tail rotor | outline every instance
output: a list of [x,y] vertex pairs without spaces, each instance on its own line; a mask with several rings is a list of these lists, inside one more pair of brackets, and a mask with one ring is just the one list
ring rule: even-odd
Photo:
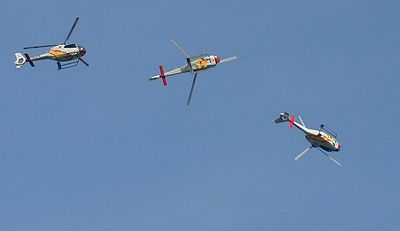
[[30,62],[28,63],[33,67],[35,66],[29,55],[26,52],[25,54],[19,53],[15,53],[16,59],[15,64],[17,69],[20,69],[26,62]]
[[292,128],[293,128],[294,123],[295,121],[295,117],[292,115],[290,119],[290,123],[289,127]]
[[290,122],[289,126],[290,128],[294,128],[293,127],[295,123],[295,117],[292,115],[291,117],[288,112],[282,112],[284,113],[280,113],[279,117],[273,121],[276,123]]
[[164,70],[162,65],[159,66],[160,73],[160,77],[162,80],[164,86],[167,86],[167,80],[165,76]]

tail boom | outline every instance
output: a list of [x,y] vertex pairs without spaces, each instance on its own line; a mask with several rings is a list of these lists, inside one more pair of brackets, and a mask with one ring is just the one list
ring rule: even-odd
[[302,122],[301,116],[300,119],[302,123],[303,124],[298,124],[300,123],[296,122],[295,117],[294,115],[288,115],[290,114],[286,112],[282,112],[277,119],[274,120],[275,123],[278,123],[289,122],[289,128],[293,128],[294,126],[301,130],[305,133],[307,134],[313,131],[304,126],[304,122]]
[[[184,67],[177,68],[167,72],[164,72],[164,70],[163,66],[159,65],[160,73],[161,74],[150,77],[149,76],[149,81],[156,80],[161,78],[161,79],[165,79],[165,83],[168,77],[171,76],[183,73],[189,72],[187,65],[183,66]],[[163,81],[164,84],[164,80]]]

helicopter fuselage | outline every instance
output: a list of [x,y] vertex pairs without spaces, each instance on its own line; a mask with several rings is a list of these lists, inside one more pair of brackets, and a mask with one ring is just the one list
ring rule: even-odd
[[219,62],[220,58],[218,56],[212,55],[204,55],[196,58],[192,58],[191,61],[191,70],[194,72],[201,71],[206,69],[215,67]]
[[[28,62],[32,67],[35,67],[34,61],[43,60],[53,60],[57,62],[58,70],[72,67],[76,66],[80,62],[89,67],[89,64],[81,58],[86,54],[86,50],[84,47],[74,43],[67,44],[67,40],[68,41],[73,31],[77,24],[79,17],[77,17],[74,22],[70,30],[65,39],[61,44],[57,45],[46,45],[32,46],[24,47],[24,49],[49,48],[50,46],[50,50],[46,53],[30,57],[30,55],[26,53],[24,54],[19,52],[15,54],[16,59],[15,64],[17,69],[20,69],[24,64]],[[62,64],[61,62],[67,62]]]
[[36,56],[29,57],[31,61],[34,61],[46,59],[54,60],[60,62],[72,61],[73,60],[78,59],[86,54],[86,49],[83,47],[77,44],[62,44],[55,46],[50,49],[49,52]]
[[[219,57],[215,55],[203,55],[190,58],[190,66],[187,64],[180,67],[164,73],[165,77],[190,72],[197,72],[205,70],[211,68],[215,67],[220,61]],[[153,80],[161,78],[159,74],[150,78],[148,79]]]
[[328,152],[332,152],[332,151],[336,152],[340,150],[341,146],[335,137],[331,135],[326,132],[320,130],[310,129],[294,121],[294,126],[295,126],[304,132],[305,134],[306,139],[310,142],[313,147],[318,147]]

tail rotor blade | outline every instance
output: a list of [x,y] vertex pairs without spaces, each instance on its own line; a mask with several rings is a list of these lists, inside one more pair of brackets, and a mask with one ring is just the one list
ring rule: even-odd
[[321,150],[321,154],[322,153],[326,156],[332,161],[338,165],[341,166],[343,165],[337,161],[332,157],[325,152],[319,148],[318,149],[320,152]]
[[162,79],[163,85],[163,86],[167,86],[167,80],[165,76],[164,69],[162,65],[159,66],[160,73],[159,77]]
[[89,67],[89,65],[86,61],[81,58],[78,59],[83,63],[88,67]]
[[225,59],[223,59],[218,63],[222,63],[232,61],[237,59],[237,56],[233,56]]
[[197,72],[194,76],[190,92],[187,103],[187,105],[189,105],[191,100],[192,94],[194,89],[195,83],[197,76]]
[[295,157],[294,159],[297,160],[300,158],[309,151],[312,147],[309,147],[307,148],[302,152]]
[[64,44],[66,44],[67,41],[70,37],[79,19],[79,17],[77,17],[74,22],[65,40],[63,43]]

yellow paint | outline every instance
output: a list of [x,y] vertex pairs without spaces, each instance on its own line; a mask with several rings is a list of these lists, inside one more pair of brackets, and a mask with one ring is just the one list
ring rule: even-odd
[[205,59],[201,58],[201,59],[196,60],[196,62],[199,62],[198,67],[198,69],[203,69],[207,67],[207,61]]
[[323,137],[311,135],[310,134],[309,138],[317,141],[324,142],[332,142],[333,140],[333,138],[329,136],[325,136]]
[[56,56],[60,56],[65,54],[66,53],[59,50],[51,50],[50,53],[51,55]]

